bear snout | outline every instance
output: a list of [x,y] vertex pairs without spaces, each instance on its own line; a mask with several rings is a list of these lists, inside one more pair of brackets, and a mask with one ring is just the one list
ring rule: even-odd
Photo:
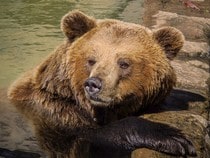
[[85,81],[84,86],[85,90],[88,94],[89,96],[93,96],[100,92],[102,87],[102,83],[100,79],[96,77],[92,77],[90,78],[89,78]]

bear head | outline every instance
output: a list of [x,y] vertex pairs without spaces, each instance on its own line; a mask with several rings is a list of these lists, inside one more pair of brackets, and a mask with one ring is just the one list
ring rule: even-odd
[[174,71],[170,64],[170,60],[174,58],[183,45],[184,41],[184,38],[181,32],[174,28],[170,27],[166,27],[155,30],[151,30],[138,24],[128,23],[116,20],[107,19],[99,20],[90,17],[79,11],[72,11],[64,16],[61,23],[61,28],[71,44],[67,52],[66,62],[68,66],[68,74],[71,81],[71,87],[74,94],[80,103],[81,104],[88,102],[93,106],[107,106],[120,105],[126,103],[128,101],[133,104],[137,103],[139,107],[143,107],[156,104],[163,100],[175,84],[176,78]]

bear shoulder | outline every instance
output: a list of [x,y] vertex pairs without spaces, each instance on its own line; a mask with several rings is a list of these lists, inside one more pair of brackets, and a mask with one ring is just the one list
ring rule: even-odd
[[[62,44],[52,53],[42,62],[36,67],[33,69],[21,75],[10,87],[8,91],[8,98],[12,100],[23,101],[32,99],[32,92],[35,96],[34,91],[38,89],[43,90],[45,90],[50,93],[54,94],[59,93],[58,90],[62,91],[63,85],[67,82],[65,76],[63,75],[67,72],[61,72],[61,71],[66,69],[62,69],[62,66],[67,66],[63,64],[66,59],[66,51],[68,47],[71,43],[67,42],[65,42]],[[60,92],[65,96],[68,96],[72,94],[64,94],[64,92]],[[62,81],[62,85],[58,84]]]

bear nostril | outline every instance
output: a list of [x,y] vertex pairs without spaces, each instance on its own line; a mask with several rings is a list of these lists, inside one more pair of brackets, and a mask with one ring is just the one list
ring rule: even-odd
[[87,91],[89,95],[93,95],[97,93],[101,90],[102,84],[100,79],[95,77],[90,77],[92,78],[87,79],[84,85],[85,86],[85,90]]

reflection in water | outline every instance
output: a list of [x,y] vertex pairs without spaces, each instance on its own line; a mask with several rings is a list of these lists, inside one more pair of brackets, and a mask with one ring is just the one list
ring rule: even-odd
[[5,88],[21,73],[31,68],[41,61],[40,60],[52,51],[62,42],[64,37],[60,30],[60,26],[59,26],[61,17],[70,10],[74,9],[78,9],[97,18],[113,18],[136,23],[140,23],[142,18],[143,10],[142,5],[144,0],[115,0],[117,1],[109,0],[105,1],[97,0],[23,0],[0,0],[0,65],[0,88]]

